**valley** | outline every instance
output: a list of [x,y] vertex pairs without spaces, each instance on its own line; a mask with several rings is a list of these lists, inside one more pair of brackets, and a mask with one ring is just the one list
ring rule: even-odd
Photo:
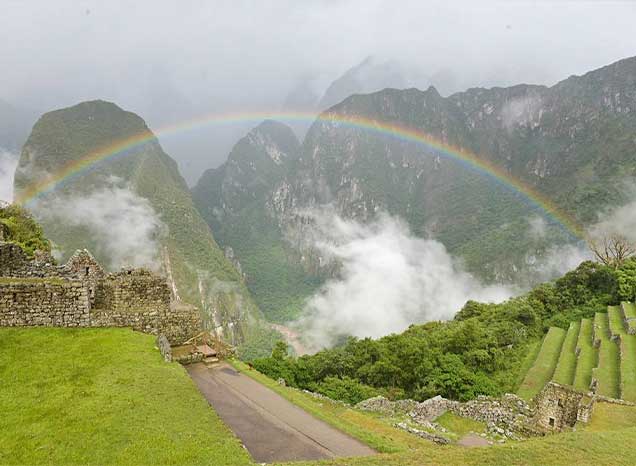
[[629,465],[636,460],[636,308],[636,36],[631,33],[636,11],[629,2],[448,2],[337,0],[310,2],[178,2],[140,0],[134,3],[59,0],[55,2],[7,2],[0,16],[2,71],[0,106],[0,465],[158,464],[195,465]]

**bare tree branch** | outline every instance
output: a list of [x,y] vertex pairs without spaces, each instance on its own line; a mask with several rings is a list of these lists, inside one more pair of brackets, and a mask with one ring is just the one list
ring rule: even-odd
[[636,246],[630,243],[624,236],[617,234],[612,234],[608,236],[604,236],[599,240],[592,238],[588,238],[588,243],[591,250],[599,262],[611,267],[616,268],[620,267],[628,258],[636,254]]

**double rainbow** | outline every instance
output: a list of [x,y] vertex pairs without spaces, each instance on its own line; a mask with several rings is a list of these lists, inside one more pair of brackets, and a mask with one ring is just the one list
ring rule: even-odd
[[206,115],[163,127],[153,132],[147,131],[119,140],[88,153],[81,157],[66,164],[45,179],[32,183],[21,192],[17,200],[20,204],[27,204],[69,180],[82,174],[99,164],[117,157],[158,138],[213,125],[253,122],[257,123],[267,119],[273,119],[285,122],[305,122],[322,121],[371,132],[372,133],[418,144],[434,151],[441,156],[458,161],[469,168],[491,178],[522,196],[532,206],[562,227],[575,238],[582,238],[582,229],[573,218],[561,210],[549,199],[526,183],[477,155],[463,148],[452,145],[414,128],[368,118],[361,116],[351,116],[329,113],[318,115],[313,113],[297,112],[267,113],[263,112]]

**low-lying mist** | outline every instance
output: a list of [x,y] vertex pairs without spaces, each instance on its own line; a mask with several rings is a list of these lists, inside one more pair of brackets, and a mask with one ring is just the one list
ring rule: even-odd
[[304,317],[299,324],[306,329],[305,333],[316,348],[331,346],[340,335],[351,335],[359,337],[378,337],[406,329],[410,324],[450,318],[470,299],[488,302],[499,302],[511,296],[515,290],[502,286],[486,286],[462,268],[461,264],[449,255],[442,242],[415,237],[404,222],[387,214],[382,214],[370,224],[363,224],[353,220],[345,220],[330,210],[309,213],[315,223],[313,246],[325,259],[338,261],[341,265],[339,276],[327,282],[306,304]]
[[13,185],[14,177],[18,161],[18,157],[10,152],[0,148],[0,201],[11,203],[13,199]]
[[[139,196],[129,187],[121,184],[118,180],[112,180],[109,184],[84,195],[59,195],[39,202],[31,207],[37,218],[51,222],[58,222],[74,227],[83,228],[89,232],[96,247],[95,254],[108,260],[106,266],[112,270],[125,266],[146,267],[155,270],[159,267],[160,239],[166,228],[148,200]],[[68,253],[73,251],[63,251]]]

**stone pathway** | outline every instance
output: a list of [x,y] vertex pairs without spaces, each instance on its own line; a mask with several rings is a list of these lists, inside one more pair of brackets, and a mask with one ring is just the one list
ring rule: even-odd
[[314,417],[254,380],[238,372],[230,366],[225,364],[210,369],[202,364],[194,364],[186,367],[188,372],[205,397],[222,419],[241,440],[255,461],[262,462],[316,460],[338,457],[357,456],[366,456],[375,454],[374,450]]

